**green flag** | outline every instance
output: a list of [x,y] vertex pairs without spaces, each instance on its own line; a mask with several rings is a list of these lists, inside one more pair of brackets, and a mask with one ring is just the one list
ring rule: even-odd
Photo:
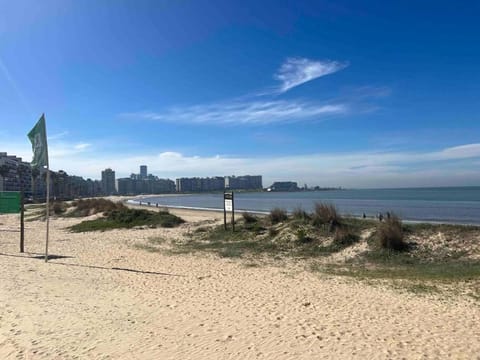
[[48,166],[48,153],[46,131],[45,118],[43,113],[40,119],[28,134],[28,136],[32,144],[33,155],[33,159],[31,163],[32,168]]

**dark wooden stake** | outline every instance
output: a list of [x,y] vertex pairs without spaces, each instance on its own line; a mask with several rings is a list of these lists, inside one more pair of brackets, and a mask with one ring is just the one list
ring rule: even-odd
[[235,211],[234,206],[234,195],[233,190],[231,194],[232,198],[232,232],[236,231],[235,230],[235,224],[234,209]]
[[224,197],[223,201],[224,205],[224,229],[226,232],[227,228],[227,219],[226,214],[225,199],[225,194],[224,192]]
[[21,195],[20,214],[20,252],[23,253],[24,253],[24,195],[22,191]]

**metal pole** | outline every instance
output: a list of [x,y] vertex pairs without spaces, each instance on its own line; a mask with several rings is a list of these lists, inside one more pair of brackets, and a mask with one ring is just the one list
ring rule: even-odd
[[23,253],[24,253],[24,195],[22,190],[21,197],[21,202],[20,207],[21,205],[20,212],[20,252]]
[[49,232],[49,202],[50,192],[49,188],[50,182],[50,176],[49,167],[47,163],[47,169],[46,188],[47,186],[46,193],[46,239],[45,258],[45,262],[48,262],[48,252]]
[[47,165],[47,175],[46,184],[47,188],[46,193],[47,197],[46,202],[46,243],[45,258],[45,262],[48,262],[48,253],[49,231],[49,209],[50,181],[49,161],[47,136],[46,125],[45,126],[45,140]]

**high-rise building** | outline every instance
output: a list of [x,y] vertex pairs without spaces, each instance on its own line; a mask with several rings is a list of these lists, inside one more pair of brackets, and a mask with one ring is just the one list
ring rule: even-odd
[[30,164],[21,160],[23,159],[13,155],[9,155],[5,152],[0,152],[0,191],[22,191],[28,194],[31,192],[31,183],[32,185],[31,176],[32,174]]
[[225,188],[233,190],[258,190],[262,189],[262,175],[256,175],[254,176],[250,175],[246,175],[242,176],[225,176]]
[[175,184],[172,180],[168,179],[160,179],[152,175],[151,175],[146,179],[139,179],[135,177],[125,178],[121,178],[117,180],[117,186],[118,194],[123,195],[150,194],[170,193],[175,191]]
[[102,170],[101,176],[102,190],[105,195],[112,195],[116,193],[116,190],[115,171],[109,168],[108,168],[103,171]]
[[147,165],[140,165],[140,178],[142,179],[146,179],[147,177]]

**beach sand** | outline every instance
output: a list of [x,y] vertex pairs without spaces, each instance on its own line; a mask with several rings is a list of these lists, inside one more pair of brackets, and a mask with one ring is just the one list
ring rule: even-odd
[[19,254],[19,215],[0,215],[0,359],[312,359],[332,358],[343,359],[431,358],[480,359],[480,305],[463,297],[447,299],[431,295],[420,296],[389,287],[375,286],[352,279],[309,272],[302,261],[286,260],[277,265],[274,261],[251,267],[246,260],[221,258],[207,254],[189,255],[172,255],[161,252],[149,252],[139,248],[153,238],[182,239],[185,233],[198,226],[222,221],[223,213],[180,210],[171,210],[189,222],[175,229],[136,229],[89,233],[70,233],[65,228],[82,220],[70,218],[51,219],[50,254],[57,256],[46,264],[43,259],[45,236],[45,222],[26,222],[25,243],[27,253]]

